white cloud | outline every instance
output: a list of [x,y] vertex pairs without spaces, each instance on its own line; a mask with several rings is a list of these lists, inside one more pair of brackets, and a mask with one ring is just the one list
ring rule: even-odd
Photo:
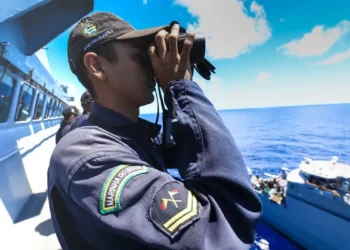
[[46,49],[44,48],[42,48],[38,50],[35,54],[39,60],[51,75],[51,72],[52,74],[51,69],[49,63],[48,57],[46,51]]
[[285,22],[286,20],[284,18],[280,18],[280,22]]
[[[69,105],[75,105],[81,112],[82,110],[82,108],[80,102],[80,98],[84,91],[86,91],[82,88],[83,89],[78,88],[73,84],[66,82],[60,82],[60,80],[59,79],[55,79],[57,80],[59,85],[64,84],[62,85],[68,86],[68,90],[67,90],[69,98],[70,97],[74,97],[75,100],[71,102],[68,102]],[[43,49],[39,49],[35,54],[37,57],[48,71],[51,75],[52,73],[50,66],[47,54],[46,49],[42,48]]]
[[324,60],[319,62],[319,64],[323,65],[327,65],[336,64],[341,62],[349,58],[350,58],[350,49],[346,50],[348,51],[337,53]]
[[254,47],[264,43],[271,37],[271,29],[266,18],[265,12],[262,6],[253,1],[250,6],[250,13],[241,1],[233,0],[219,0],[215,1],[209,0],[175,0],[175,4],[186,7],[192,15],[198,17],[198,23],[189,24],[187,29],[196,32],[200,32],[206,34],[206,43],[209,56],[214,59],[233,58],[248,52]]
[[[211,99],[216,99],[215,94],[217,92],[219,92],[222,87],[221,84],[222,80],[216,76],[212,76],[211,80],[210,81],[206,81],[206,80],[200,77],[196,76],[194,76],[193,80],[203,89],[204,89],[205,94],[209,94],[211,97]],[[156,100],[151,104],[147,105],[140,108],[140,113],[142,114],[155,113],[157,112],[157,104]],[[162,113],[161,104],[160,102],[159,105],[159,112]],[[154,97],[156,97],[155,93],[154,92]]]
[[318,56],[323,54],[329,50],[339,39],[350,31],[350,22],[346,20],[343,20],[334,27],[330,28],[326,28],[322,25],[315,26],[310,33],[305,34],[302,38],[294,40],[279,47],[276,51],[283,50],[285,55],[291,55],[300,57],[309,56]]
[[[222,79],[214,75],[211,80],[207,81],[199,76],[194,76],[194,80],[201,88],[206,96],[212,103],[216,109],[229,109],[252,108],[301,105],[323,104],[342,103],[350,103],[350,97],[348,94],[348,83],[350,80],[350,75],[333,75],[327,72],[308,78],[292,75],[286,76],[282,79],[273,78],[269,84],[251,84],[229,85]],[[141,113],[156,113],[156,101],[152,104],[141,108]],[[160,107],[160,113],[162,112]]]
[[230,105],[230,99],[227,99],[227,98],[229,94],[227,93],[226,93],[224,85],[222,83],[222,79],[218,78],[220,77],[212,76],[212,77],[210,81],[208,81],[198,76],[194,76],[193,81],[197,83],[201,88],[208,99],[212,102],[216,109],[222,109],[229,108],[226,106]]
[[[327,74],[321,74],[313,79],[306,79],[302,85],[298,84],[293,84],[293,82],[300,82],[299,78],[295,76],[290,76],[284,79],[276,79],[268,85],[262,84],[250,84],[237,86],[225,84],[224,80],[215,77],[209,82],[201,78],[194,79],[199,85],[209,100],[212,102],[216,109],[254,108],[263,107],[288,106],[297,105],[327,104],[336,103],[350,103],[350,97],[348,94],[348,84],[350,77],[338,76],[337,77]],[[337,85],[330,84],[335,81]]]
[[143,0],[143,4],[146,5],[148,1],[147,0]]
[[270,79],[272,76],[272,74],[268,72],[262,72],[260,73],[259,73],[255,80],[255,83],[263,83]]

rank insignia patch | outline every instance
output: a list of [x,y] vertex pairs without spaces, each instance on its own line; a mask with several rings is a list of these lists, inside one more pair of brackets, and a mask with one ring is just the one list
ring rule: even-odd
[[172,181],[164,184],[161,188],[156,191],[152,201],[151,206],[149,212],[149,216],[154,225],[169,237],[172,239],[183,229],[187,227],[192,224],[199,219],[199,204],[196,198],[191,191],[186,189],[182,184],[176,181]]
[[145,174],[149,172],[149,170],[146,166],[124,165],[120,165],[113,170],[108,177],[104,184],[100,197],[100,214],[106,214],[121,210],[121,202],[120,200],[122,192],[125,186],[130,180],[136,176],[141,174]]

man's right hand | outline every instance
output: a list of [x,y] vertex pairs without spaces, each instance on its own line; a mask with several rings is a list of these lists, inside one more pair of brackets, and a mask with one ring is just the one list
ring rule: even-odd
[[164,30],[159,31],[155,38],[156,45],[152,44],[149,48],[149,53],[151,60],[153,68],[154,73],[158,83],[164,92],[167,90],[169,82],[173,80],[179,80],[183,79],[192,80],[192,73],[190,65],[190,52],[193,46],[194,34],[188,32],[181,54],[179,54],[178,50],[178,46],[177,42],[179,34],[179,28],[180,28],[178,24],[173,24],[170,35]]

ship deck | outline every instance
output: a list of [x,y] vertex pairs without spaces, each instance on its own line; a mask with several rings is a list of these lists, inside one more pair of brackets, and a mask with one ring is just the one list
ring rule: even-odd
[[53,136],[43,143],[36,153],[42,157],[37,161],[38,165],[34,168],[26,169],[26,174],[27,176],[34,194],[29,199],[25,206],[23,208],[15,223],[11,226],[3,230],[6,232],[0,232],[1,237],[0,244],[0,249],[23,250],[21,249],[34,250],[57,250],[61,248],[56,237],[55,231],[52,224],[47,196],[47,169],[52,151],[55,146],[55,136]]

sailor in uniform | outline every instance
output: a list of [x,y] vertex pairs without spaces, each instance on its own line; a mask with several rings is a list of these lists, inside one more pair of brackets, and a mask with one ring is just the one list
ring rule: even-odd
[[93,105],[93,99],[91,95],[87,89],[82,95],[80,101],[81,101],[81,105],[83,109],[83,113],[73,122],[70,128],[70,132],[78,127],[83,126],[87,124],[87,120],[89,116],[92,111]]
[[[177,50],[178,24],[137,31],[127,22],[108,12],[96,12],[81,21],[71,32],[68,43],[68,56],[71,68],[94,98],[93,110],[88,119],[89,125],[77,128],[69,133],[55,149],[52,155],[48,172],[48,195],[53,224],[62,249],[199,249],[203,250],[224,249],[250,249],[254,241],[256,228],[262,213],[262,205],[250,182],[246,166],[230,132],[212,104],[192,78],[189,59],[193,38],[192,34],[188,35],[181,53]],[[155,85],[154,76],[163,91],[166,105],[178,122],[174,124],[172,134],[176,143],[166,160],[163,153],[168,149],[159,145],[155,139],[160,134],[160,126],[139,118],[139,108],[152,102]],[[155,40],[155,44],[145,46],[151,59],[154,75],[143,62],[144,41],[150,41]],[[183,180],[178,182],[167,172],[167,168],[176,168]]]
[[71,125],[79,115],[80,114],[78,108],[72,105],[64,108],[62,112],[63,118],[63,119],[58,130],[56,134],[56,144],[70,131]]

